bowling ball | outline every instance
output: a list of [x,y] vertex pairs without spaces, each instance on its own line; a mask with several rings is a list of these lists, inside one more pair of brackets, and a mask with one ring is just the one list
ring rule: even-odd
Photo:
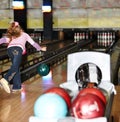
[[96,95],[102,100],[105,105],[107,104],[107,101],[105,96],[101,90],[97,88],[85,88],[81,90],[80,91],[78,94],[78,96],[83,95],[89,93]]
[[45,91],[45,93],[55,93],[61,96],[65,101],[67,104],[69,110],[71,106],[71,98],[67,91],[64,89],[60,87],[53,87]]
[[59,119],[66,116],[68,112],[67,107],[67,105],[64,99],[60,96],[54,93],[45,93],[47,94],[43,94],[35,101],[34,108],[34,114],[35,116],[40,118],[43,119],[51,119],[49,118]]
[[37,68],[38,73],[42,76],[44,76],[48,75],[48,74],[50,70],[49,66],[46,64],[40,64]]
[[72,103],[72,106],[70,112],[71,116],[73,116],[77,118],[84,119],[90,119],[99,117],[103,117],[105,112],[105,106],[100,98],[96,95],[87,93],[88,94],[85,94],[75,98]]

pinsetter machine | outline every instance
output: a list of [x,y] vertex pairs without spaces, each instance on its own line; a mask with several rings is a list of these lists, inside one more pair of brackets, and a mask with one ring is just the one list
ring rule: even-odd
[[[84,52],[79,52],[73,53],[68,55],[67,64],[67,82],[60,84],[60,88],[64,88],[68,92],[72,99],[73,100],[75,99],[77,95],[80,91],[81,90],[85,88],[89,85],[92,87],[94,87],[94,86],[104,91],[104,94],[107,98],[107,103],[105,107],[105,111],[103,116],[95,118],[87,119],[83,119],[79,118],[69,115],[63,118],[57,119],[59,120],[53,119],[54,120],[49,120],[49,122],[110,122],[109,117],[110,119],[110,114],[111,110],[113,97],[116,93],[116,91],[114,87],[114,85],[111,80],[111,66],[110,55],[105,53],[92,51],[82,51]],[[39,122],[39,120],[34,117],[30,117],[30,122]],[[40,122],[42,122],[41,119]],[[47,121],[48,120],[44,121],[47,122]],[[92,108],[94,108],[93,106]]]

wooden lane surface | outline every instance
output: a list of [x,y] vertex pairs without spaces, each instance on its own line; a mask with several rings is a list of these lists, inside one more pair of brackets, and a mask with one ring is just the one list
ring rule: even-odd
[[[0,88],[0,122],[28,122],[29,118],[29,117],[33,115],[33,111],[34,103],[39,96],[47,89],[53,86],[59,86],[59,84],[64,82],[65,80],[66,82],[66,63],[63,63],[57,66],[54,66],[54,68],[51,68],[51,73],[49,75],[49,79],[47,76],[46,80],[44,76],[44,79],[38,75],[37,75],[33,78],[30,79],[22,84],[23,89],[21,93],[15,93],[7,94],[4,90]],[[53,75],[50,75],[51,74]]]
[[118,94],[114,95],[114,98],[112,106],[111,116],[113,117],[113,122],[120,122],[120,85],[116,85],[118,86],[115,86],[117,93]]
[[[59,65],[53,67],[55,68],[51,68],[51,76],[49,73],[49,78],[46,79],[37,75],[34,77],[28,80],[22,84],[23,89],[21,93],[13,93],[9,94],[5,93],[3,89],[0,88],[0,122],[28,122],[31,115],[32,117],[34,113],[33,111],[34,103],[39,96],[47,89],[53,86],[59,86],[59,84],[64,82],[66,81],[66,77],[67,75],[66,71],[67,65],[66,67],[66,62],[63,63]],[[113,116],[113,120],[115,120],[110,122],[120,122],[120,86],[116,86],[117,93],[118,94],[114,96],[114,99],[112,107],[111,116]]]

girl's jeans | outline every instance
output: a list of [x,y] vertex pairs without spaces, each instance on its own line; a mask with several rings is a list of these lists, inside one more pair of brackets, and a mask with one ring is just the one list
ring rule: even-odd
[[13,83],[13,88],[11,89],[21,89],[21,80],[20,69],[19,68],[21,63],[22,57],[22,49],[20,47],[16,46],[12,47],[11,47],[7,49],[7,51],[8,55],[11,60],[12,65],[11,66],[7,73],[6,73],[4,77],[10,84],[10,81],[14,82]]

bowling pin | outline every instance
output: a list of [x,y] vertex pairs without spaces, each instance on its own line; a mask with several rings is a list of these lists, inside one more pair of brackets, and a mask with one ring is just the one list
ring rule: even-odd
[[77,33],[74,33],[74,42],[78,41],[77,40]]

